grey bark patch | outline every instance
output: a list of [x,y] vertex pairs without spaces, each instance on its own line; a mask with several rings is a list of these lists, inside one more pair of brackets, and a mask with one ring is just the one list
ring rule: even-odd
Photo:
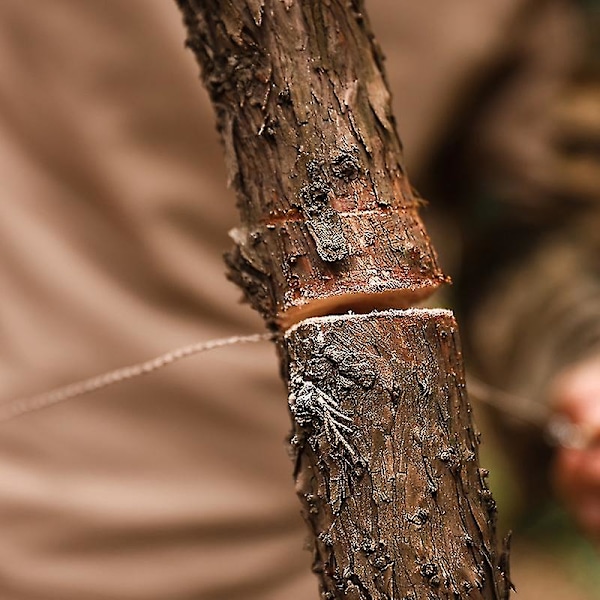
[[329,198],[331,189],[325,179],[319,172],[318,166],[313,161],[307,165],[307,171],[309,183],[301,188],[299,195],[300,205],[307,219],[307,227],[315,243],[317,252],[320,258],[327,262],[335,262],[340,261],[347,257],[349,253],[348,245],[342,227],[342,223],[338,214],[331,206]]

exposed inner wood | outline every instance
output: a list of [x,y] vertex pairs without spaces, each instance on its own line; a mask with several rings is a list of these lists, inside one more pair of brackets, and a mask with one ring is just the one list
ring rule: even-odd
[[401,309],[412,307],[428,297],[438,287],[433,284],[430,288],[420,287],[412,289],[395,290],[377,293],[360,292],[327,297],[309,302],[298,307],[291,308],[279,316],[278,323],[280,329],[285,330],[305,319],[312,317],[332,315],[340,315],[347,312],[360,313],[367,313],[374,310]]

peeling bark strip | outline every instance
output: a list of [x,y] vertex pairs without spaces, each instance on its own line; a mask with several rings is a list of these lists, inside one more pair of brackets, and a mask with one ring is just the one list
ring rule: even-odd
[[400,162],[401,148],[390,110],[390,97],[382,72],[382,57],[374,41],[359,0],[176,0],[185,15],[189,44],[201,65],[203,78],[216,109],[219,129],[224,141],[230,179],[237,191],[243,226],[232,233],[237,246],[229,256],[230,277],[241,285],[251,303],[272,323],[278,320],[284,327],[306,316],[344,311],[350,294],[386,294],[386,298],[375,303],[406,307],[432,292],[444,279],[417,213],[417,204]]
[[293,327],[285,335],[284,345],[287,352],[291,411],[294,422],[292,442],[296,463],[296,487],[315,540],[314,570],[319,574],[323,599],[373,600],[498,599],[508,596],[508,576],[503,570],[503,558],[497,554],[494,532],[495,505],[478,464],[477,436],[473,431],[466,394],[456,324],[449,310],[413,310],[312,318]]

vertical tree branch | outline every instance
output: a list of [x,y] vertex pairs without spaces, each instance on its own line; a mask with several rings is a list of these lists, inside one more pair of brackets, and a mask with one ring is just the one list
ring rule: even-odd
[[390,96],[381,71],[381,56],[373,40],[360,3],[343,1],[247,0],[177,0],[184,13],[189,34],[188,41],[202,67],[202,74],[216,110],[218,127],[224,141],[230,180],[236,189],[243,224],[234,234],[236,249],[229,255],[230,276],[241,285],[251,303],[271,322],[278,320],[284,327],[306,316],[344,311],[350,294],[363,294],[369,309],[378,306],[408,306],[432,292],[444,279],[417,213],[417,204],[400,161],[400,146],[390,108]]
[[448,310],[412,310],[363,315],[319,317],[306,320],[286,331],[285,343],[289,364],[290,408],[295,421],[292,442],[296,457],[296,488],[315,539],[315,569],[320,575],[325,598],[372,599],[470,598],[503,599],[508,585],[494,537],[495,504],[484,482],[485,472],[478,469],[477,441],[470,418],[455,320]]
[[495,548],[493,502],[480,473],[453,317],[448,312],[419,310],[301,319],[340,312],[409,307],[445,280],[417,213],[418,205],[404,172],[379,51],[371,33],[360,0],[177,0],[186,21],[189,46],[194,50],[216,111],[232,184],[237,191],[242,224],[233,234],[236,245],[228,258],[231,275],[273,329],[288,330],[278,343],[294,424],[295,477],[309,527],[314,536],[315,562],[323,598],[365,600],[460,598],[495,600],[507,597],[509,583],[502,560]]

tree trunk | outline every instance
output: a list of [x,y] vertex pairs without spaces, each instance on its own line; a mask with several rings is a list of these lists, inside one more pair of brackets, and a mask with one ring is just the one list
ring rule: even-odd
[[417,203],[400,162],[400,146],[390,109],[390,96],[381,71],[381,55],[374,44],[359,2],[274,0],[177,0],[184,13],[189,34],[188,42],[202,66],[203,78],[216,109],[218,126],[224,142],[230,179],[237,191],[243,226],[234,232],[236,247],[228,258],[232,278],[241,285],[252,305],[271,323],[278,321],[284,328],[306,316],[339,312],[358,302],[354,294],[363,294],[367,307],[408,306],[432,292],[444,279],[417,212]]
[[296,485],[314,540],[314,569],[320,576],[324,598],[345,598],[355,600],[466,598],[496,599],[505,597],[507,580],[495,548],[493,529],[495,505],[478,464],[477,440],[471,422],[454,319],[450,311],[413,309],[360,315],[319,317],[303,321],[285,333],[285,347],[289,362],[290,409],[294,419],[293,441]]
[[449,312],[416,310],[304,319],[321,315],[411,306],[445,280],[417,212],[418,207],[401,164],[401,146],[396,134],[379,52],[359,0],[177,0],[188,28],[188,44],[194,51],[216,110],[218,126],[223,138],[230,179],[237,191],[242,224],[233,234],[236,245],[228,258],[231,276],[273,330],[282,331],[299,322],[277,341],[284,375],[289,382],[297,487],[314,540],[315,570],[319,573],[323,598],[360,600],[453,598],[498,599],[508,596],[508,578],[495,547],[493,502],[478,470],[476,445],[466,396],[454,320]]

